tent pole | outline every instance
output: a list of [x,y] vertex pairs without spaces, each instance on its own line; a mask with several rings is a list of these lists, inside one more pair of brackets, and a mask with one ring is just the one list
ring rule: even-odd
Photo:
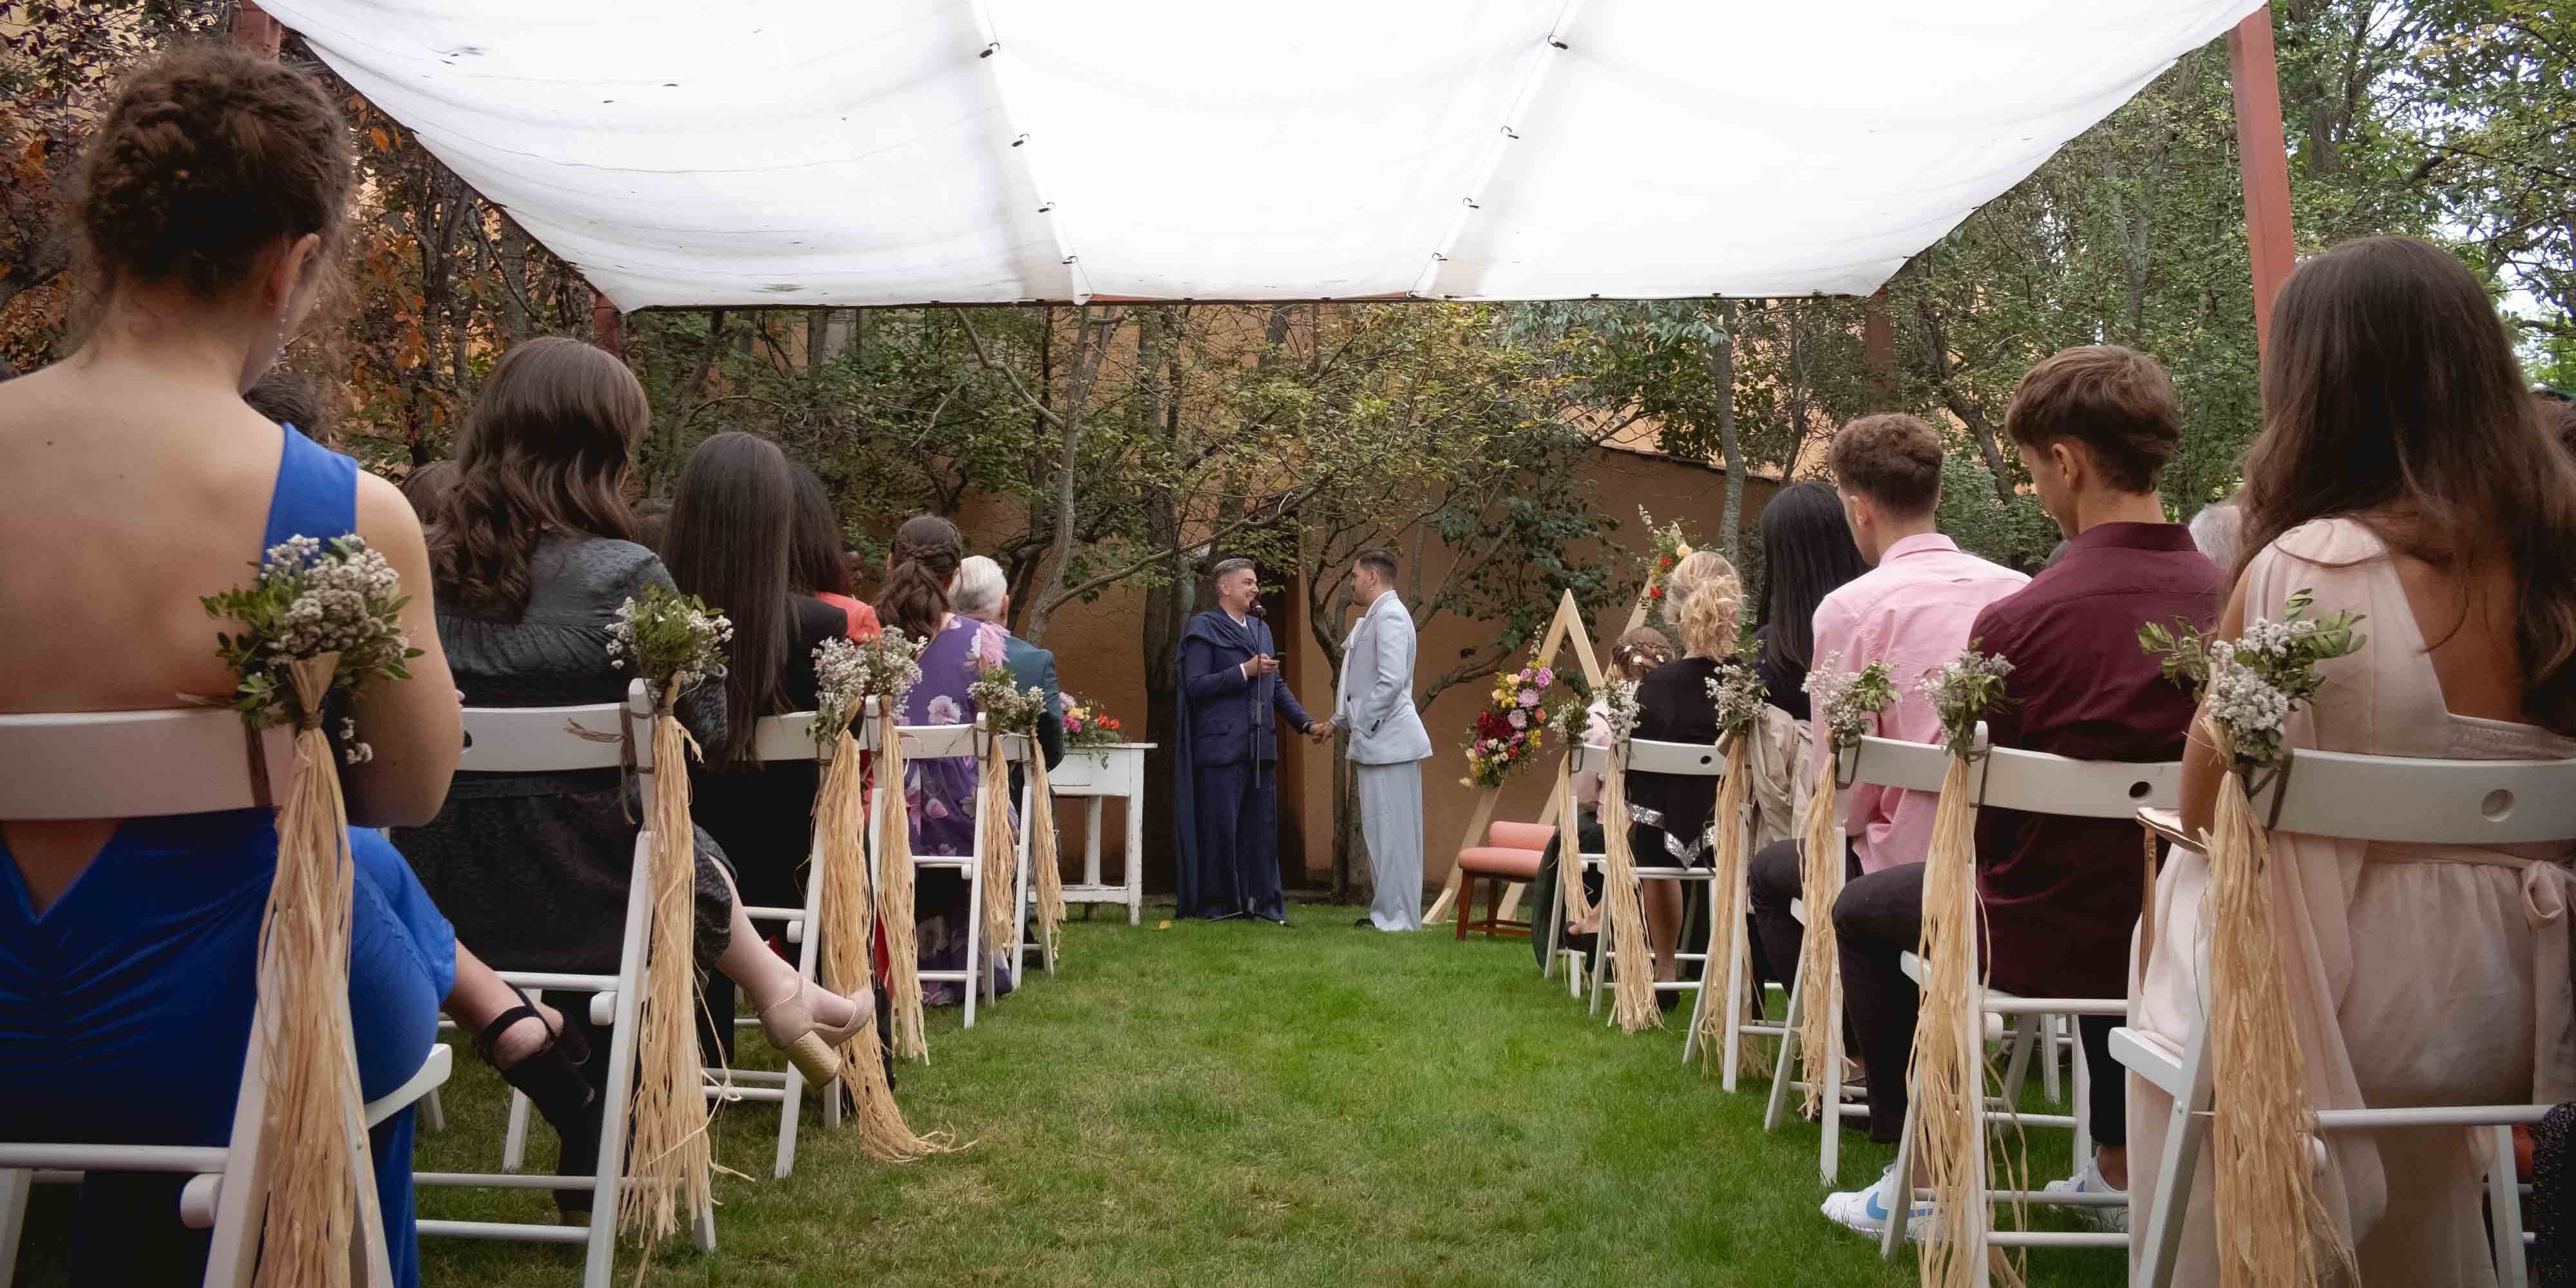
[[2268,351],[2273,301],[2296,261],[2285,140],[2269,5],[2250,13],[2227,37],[2251,267],[2258,352]]
[[1891,321],[1887,312],[1888,294],[1886,286],[1882,285],[1866,299],[1863,323],[1863,338],[1865,365],[1868,372],[1872,411],[1888,411],[1896,408],[1896,384]]

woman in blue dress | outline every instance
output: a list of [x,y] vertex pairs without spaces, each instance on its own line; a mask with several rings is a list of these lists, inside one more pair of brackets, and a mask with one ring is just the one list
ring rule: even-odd
[[[945,518],[923,515],[907,520],[897,531],[891,552],[889,581],[876,611],[883,626],[929,642],[919,660],[923,678],[907,694],[898,719],[905,726],[972,724],[979,710],[970,690],[981,665],[1003,665],[1006,633],[999,627],[950,612],[949,592],[965,552],[959,530]],[[908,759],[905,787],[913,853],[925,856],[961,856],[973,853],[979,766],[971,757]],[[915,893],[922,969],[954,971],[965,969],[967,917],[973,915],[966,881],[949,869],[923,871]],[[964,991],[953,982],[926,986],[925,1001],[931,1005],[962,1004]],[[1010,977],[1002,975],[996,988],[1006,992]]]
[[[177,694],[228,695],[234,683],[198,597],[245,583],[262,551],[291,537],[357,534],[386,555],[412,594],[404,625],[423,652],[409,680],[368,685],[352,713],[375,758],[344,773],[356,874],[349,989],[362,1095],[381,1097],[419,1071],[444,1006],[516,1084],[577,1076],[552,1038],[559,1017],[520,1001],[464,947],[375,826],[423,820],[437,809],[461,746],[458,709],[430,614],[422,531],[394,487],[253,412],[241,399],[335,278],[354,178],[345,122],[309,77],[229,50],[201,49],[161,57],[133,74],[89,144],[73,218],[97,307],[87,341],[70,359],[0,387],[0,548],[14,553],[0,587],[0,712],[74,712],[170,708]],[[278,845],[268,809],[160,818],[0,824],[0,1140],[218,1146],[227,1142],[254,998],[255,950]],[[82,1190],[70,1272],[78,1284],[194,1283],[208,1239],[178,1224],[178,1177],[90,1174]],[[375,1178],[399,1283],[417,1283],[410,1185],[412,1114],[401,1112],[373,1133]]]

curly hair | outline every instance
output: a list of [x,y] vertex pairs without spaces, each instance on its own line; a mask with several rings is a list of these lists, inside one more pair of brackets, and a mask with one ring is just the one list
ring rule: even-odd
[[1647,674],[1673,660],[1672,644],[1664,634],[1652,627],[1641,626],[1622,635],[1610,652],[1611,667],[1626,679],[1641,679]]
[[882,623],[920,641],[937,636],[950,610],[949,585],[965,554],[963,539],[954,523],[935,515],[917,515],[899,527],[892,544],[892,570],[876,609]]
[[262,256],[281,241],[316,234],[322,243],[311,270],[326,289],[336,275],[356,172],[347,123],[311,76],[228,47],[209,45],[169,52],[142,64],[127,78],[83,155],[68,213],[93,287],[102,296],[122,281],[178,283],[200,299],[213,299],[243,285]]
[[452,489],[427,531],[432,577],[441,608],[501,621],[518,621],[533,590],[531,559],[549,530],[624,540],[634,537],[634,518],[623,493],[632,445],[649,424],[650,410],[644,390],[620,360],[591,344],[566,337],[538,337],[509,348],[486,376],[458,438]]
[[1730,563],[1714,551],[1698,550],[1681,559],[1666,580],[1666,615],[1681,634],[1686,657],[1719,657],[1733,650],[1740,623],[1743,595],[1740,578]]

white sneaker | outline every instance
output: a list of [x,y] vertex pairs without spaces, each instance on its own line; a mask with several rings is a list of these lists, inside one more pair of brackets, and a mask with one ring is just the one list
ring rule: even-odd
[[[1891,1164],[1876,1184],[1865,1190],[1833,1193],[1823,1202],[1821,1210],[1826,1217],[1855,1232],[1874,1238],[1884,1234],[1891,1209],[1887,1199],[1896,1189],[1895,1165]],[[1920,1241],[1928,1231],[1935,1209],[1931,1200],[1910,1202],[1906,1216],[1906,1237]]]
[[2048,1182],[2042,1192],[2049,1195],[2120,1195],[2124,1201],[2113,1206],[2073,1205],[2071,1209],[2083,1219],[2101,1229],[2116,1232],[2127,1232],[2130,1228],[2128,1207],[2125,1202],[2125,1191],[2109,1185],[2102,1177],[2095,1162],[2088,1158],[2076,1176]]

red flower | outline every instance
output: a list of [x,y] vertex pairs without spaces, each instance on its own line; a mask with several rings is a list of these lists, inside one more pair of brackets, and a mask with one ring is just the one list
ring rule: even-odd
[[1661,586],[1656,586],[1649,589],[1649,597],[1656,600],[1661,600],[1665,598],[1665,588]]
[[1674,557],[1670,555],[1665,555],[1660,558],[1659,563],[1659,567],[1663,569],[1669,569],[1675,566],[1676,561]]

